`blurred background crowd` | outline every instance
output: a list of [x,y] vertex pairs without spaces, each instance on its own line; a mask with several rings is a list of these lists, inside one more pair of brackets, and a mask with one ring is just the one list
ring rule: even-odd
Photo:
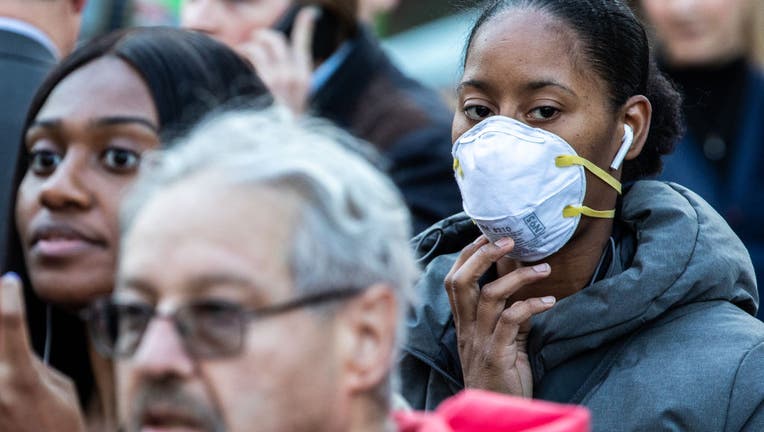
[[[459,56],[454,56],[454,48],[462,45],[471,22],[476,18],[475,6],[479,4],[480,0],[433,0],[411,1],[389,0],[368,0],[360,2],[359,13],[373,28],[391,57],[404,72],[423,83],[439,89],[448,100],[459,76]],[[181,0],[91,0],[87,5],[83,17],[82,39],[86,40],[118,28],[133,26],[179,25]]]
[[[482,3],[478,0],[430,0],[412,1],[390,0],[365,0],[360,3],[360,15],[370,23],[392,57],[408,74],[426,84],[449,92],[457,81],[459,60],[453,53],[461,48],[470,24],[476,17],[475,6]],[[82,39],[89,39],[114,29],[131,26],[179,25],[181,0],[93,0],[87,3],[83,18]],[[745,35],[743,39],[728,34],[727,38],[740,39],[738,43],[745,44],[746,56],[764,67],[764,22],[761,2],[754,2],[759,10],[751,16],[751,24],[745,24],[738,18],[730,17],[728,26],[740,30],[742,34],[749,31],[745,27],[751,27],[752,34]],[[641,9],[639,0],[631,0],[632,6]],[[716,1],[720,6],[727,8],[728,2]],[[734,0],[735,4],[747,1]],[[654,36],[668,36],[660,33]]]

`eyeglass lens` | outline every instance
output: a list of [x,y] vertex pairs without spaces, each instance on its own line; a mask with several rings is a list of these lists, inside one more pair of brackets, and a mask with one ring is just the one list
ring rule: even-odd
[[[188,304],[178,309],[171,318],[183,340],[184,346],[191,356],[198,357],[210,357],[230,355],[238,351],[242,347],[244,314],[241,308],[235,305],[212,302]],[[119,358],[132,356],[140,343],[155,314],[155,309],[151,305],[136,303],[108,303],[101,304],[91,322],[92,333],[106,355]]]

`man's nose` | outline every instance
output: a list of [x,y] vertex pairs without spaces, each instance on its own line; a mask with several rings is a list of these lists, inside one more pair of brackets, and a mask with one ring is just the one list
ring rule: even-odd
[[39,199],[42,206],[52,209],[61,210],[69,208],[86,209],[92,205],[95,198],[85,179],[87,167],[87,163],[82,157],[75,154],[67,154],[56,168],[42,183],[39,195]]
[[164,376],[174,376],[178,378],[184,378],[192,374],[194,368],[193,360],[184,347],[183,341],[172,320],[165,318],[155,318],[149,324],[138,347],[130,360],[131,365],[136,372],[146,376],[156,378]]
[[209,34],[214,36],[220,32],[222,23],[221,20],[221,0],[197,0],[192,2],[184,2],[181,15],[181,23],[183,27]]

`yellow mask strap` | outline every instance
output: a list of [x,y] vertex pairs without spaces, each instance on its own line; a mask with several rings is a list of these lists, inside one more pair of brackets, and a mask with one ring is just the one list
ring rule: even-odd
[[567,218],[574,217],[581,215],[597,218],[611,219],[615,217],[615,210],[594,210],[589,207],[585,206],[576,206],[568,205],[563,210],[563,216]]
[[[569,155],[564,155],[556,157],[555,162],[557,167],[569,167],[575,165],[581,165],[603,181],[605,182],[613,188],[620,194],[622,193],[622,187],[620,182],[608,173],[591,162],[590,161],[579,156]],[[590,216],[588,213],[581,213]],[[593,212],[597,212],[597,211],[589,209]],[[592,216],[595,217],[601,217],[599,216]]]
[[453,169],[456,174],[461,178],[463,178],[464,174],[462,169],[458,158],[454,158],[453,165]]

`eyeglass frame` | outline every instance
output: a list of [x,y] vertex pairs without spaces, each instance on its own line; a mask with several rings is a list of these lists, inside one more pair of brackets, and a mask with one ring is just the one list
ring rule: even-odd
[[[244,343],[248,326],[251,322],[308,307],[318,306],[329,302],[349,299],[362,293],[364,289],[348,288],[343,288],[324,291],[293,298],[284,302],[269,306],[249,308],[233,302],[213,301],[207,301],[189,302],[168,313],[159,314],[155,305],[147,307],[151,312],[135,343],[126,351],[121,354],[111,341],[105,342],[110,339],[107,330],[101,330],[109,325],[98,326],[99,316],[102,324],[108,321],[104,317],[109,306],[116,305],[114,297],[110,295],[93,301],[89,306],[79,312],[79,317],[88,324],[88,330],[98,352],[104,356],[116,360],[125,360],[133,357],[143,341],[146,331],[154,320],[160,318],[170,320],[182,342],[184,350],[194,359],[215,359],[235,356],[240,354],[244,347]],[[231,307],[238,315],[240,333],[235,347],[223,352],[212,354],[199,354],[200,351],[194,349],[177,318],[178,312],[191,307],[204,304],[224,304]]]

